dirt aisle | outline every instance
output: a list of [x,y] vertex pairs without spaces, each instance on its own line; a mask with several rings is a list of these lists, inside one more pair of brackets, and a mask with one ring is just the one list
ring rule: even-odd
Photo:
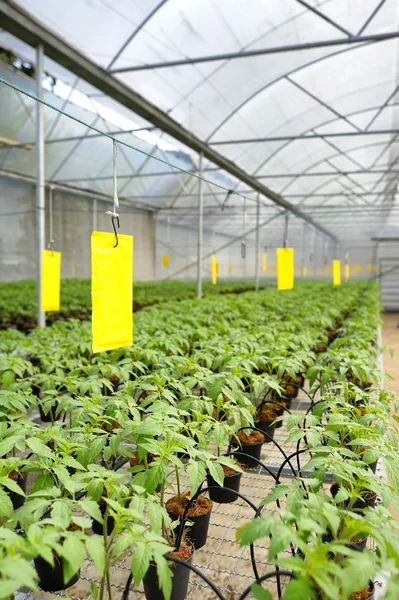
[[392,359],[387,351],[384,352],[383,359],[383,363],[384,371],[388,373],[394,379],[385,379],[384,384],[385,388],[394,391],[399,397],[399,317],[399,313],[384,313],[383,318],[382,337],[384,346],[394,351],[394,355]]

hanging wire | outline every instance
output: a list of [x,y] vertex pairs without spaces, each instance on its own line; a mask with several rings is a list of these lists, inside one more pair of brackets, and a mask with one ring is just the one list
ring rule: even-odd
[[33,94],[29,93],[21,88],[1,77],[0,78],[0,84],[3,84],[18,92],[74,121],[95,132],[121,145],[137,152],[143,155],[153,159],[158,162],[166,165],[174,169],[179,172],[187,174],[220,189],[224,190],[227,194],[222,206],[222,210],[230,195],[234,194],[244,199],[254,201],[254,199],[244,195],[219,183],[210,180],[192,171],[185,169],[174,164],[149,152],[147,152],[128,143],[121,140],[118,140],[108,133],[101,130],[94,126],[89,124],[82,120],[69,114],[61,109],[56,107]]
[[54,245],[55,241],[53,235],[53,201],[52,195],[54,187],[50,185],[49,190],[49,228],[50,232],[49,241],[47,247],[49,249],[54,249]]
[[245,237],[246,225],[246,216],[247,202],[245,198],[244,201],[243,220],[243,238],[241,244],[241,255],[244,260],[246,257],[246,241]]
[[105,215],[106,214],[111,215],[111,220],[115,235],[116,241],[114,248],[116,248],[119,242],[115,222],[116,220],[118,228],[120,228],[119,215],[116,211],[117,208],[119,208],[119,202],[117,190],[117,179],[116,170],[118,151],[117,143],[115,139],[113,139],[113,211],[106,211]]

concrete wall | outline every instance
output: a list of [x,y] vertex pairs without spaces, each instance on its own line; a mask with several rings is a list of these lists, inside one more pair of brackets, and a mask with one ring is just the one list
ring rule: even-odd
[[[27,182],[0,177],[0,282],[36,278],[36,235],[35,186]],[[53,234],[56,249],[62,251],[62,277],[90,278],[90,238],[93,226],[102,231],[113,231],[110,218],[104,212],[110,209],[110,203],[97,200],[97,220],[93,210],[93,199],[66,192],[53,190]],[[150,280],[154,279],[155,253],[154,221],[151,213],[121,207],[120,232],[134,236],[134,279],[138,281]],[[49,192],[46,188],[46,245],[49,240]]]

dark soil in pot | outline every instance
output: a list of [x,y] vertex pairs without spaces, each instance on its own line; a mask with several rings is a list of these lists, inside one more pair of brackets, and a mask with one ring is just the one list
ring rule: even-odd
[[[11,479],[16,482],[22,491],[26,493],[27,483],[27,474],[25,473],[20,474],[16,471],[13,471],[7,476]],[[15,492],[9,491],[8,493],[10,498],[13,505],[14,511],[21,507],[24,503],[26,498],[22,495],[18,494]]]
[[208,485],[209,487],[214,486],[220,488],[216,490],[209,490],[209,494],[211,501],[223,504],[231,503],[235,501],[240,497],[228,490],[234,490],[239,492],[240,484],[242,473],[236,471],[228,466],[222,465],[224,473],[224,477],[223,488],[218,484],[208,472],[207,479]]
[[[92,532],[99,535],[103,535],[104,531],[103,530],[103,524],[93,518],[92,525]],[[112,532],[114,528],[115,524],[115,519],[111,516],[107,516],[106,527],[108,537]],[[100,499],[99,503],[99,507],[103,518],[107,509],[107,504],[104,499]]]
[[[239,441],[238,443],[236,439],[233,440],[233,445],[238,449],[241,454],[236,458],[245,466],[251,468],[259,466],[257,462],[253,458],[260,460],[262,446],[266,438],[259,431],[249,430],[247,434],[244,429],[237,434]],[[244,453],[248,456],[243,456]]]
[[[261,403],[257,408],[255,418],[255,425],[260,429],[266,433],[272,438],[274,437],[274,433],[276,428],[279,424],[274,423],[274,421],[277,417],[277,411],[282,415],[283,409],[275,404],[267,402],[268,403]],[[271,441],[267,436],[264,443],[268,443]]]
[[[374,596],[375,588],[374,583],[370,581],[370,583],[365,587],[352,593],[348,599],[349,600],[374,600]],[[319,591],[317,591],[316,596],[317,600],[325,600],[326,597]]]
[[[186,525],[188,539],[193,543],[195,549],[198,549],[205,545],[207,538],[211,512],[213,504],[211,500],[200,494],[197,499],[187,512],[187,521],[193,522],[193,525]],[[189,501],[188,495],[183,495],[179,498],[175,496],[169,499],[166,503],[166,508],[168,513],[172,520],[176,520],[183,517],[187,505]]]
[[[190,575],[190,570],[183,565],[168,561],[173,572],[171,600],[184,600],[187,594]],[[160,588],[156,565],[152,563],[143,579],[144,595],[147,600],[165,600],[164,594]],[[183,538],[178,551],[172,550],[168,554],[176,557],[186,562],[191,563],[194,550],[192,544]]]

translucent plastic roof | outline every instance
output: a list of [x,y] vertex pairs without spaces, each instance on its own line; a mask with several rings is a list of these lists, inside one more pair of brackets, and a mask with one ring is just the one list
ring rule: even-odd
[[[382,227],[394,210],[399,170],[398,47],[399,2],[390,0],[259,0],[250,3],[240,0],[68,0],[68,11],[64,3],[47,0],[18,0],[13,3],[65,39],[72,46],[161,109],[214,148],[335,233],[341,240],[350,234],[350,222],[356,216],[356,235],[362,227],[366,236]],[[194,224],[199,181],[181,174],[149,176],[148,172],[164,173],[168,168],[127,150],[121,158],[119,176],[126,177],[122,195],[172,214],[184,224]],[[88,138],[73,152],[74,142],[53,143],[53,163],[47,174],[51,179],[98,192],[111,194],[111,166],[108,141]],[[46,58],[44,69],[97,103],[91,115],[99,127],[104,128],[104,116],[98,106],[116,111],[142,129],[152,126],[53,61]],[[206,225],[238,236],[243,224],[243,199],[232,196],[224,213],[219,210],[226,192],[205,183]],[[198,156],[158,130],[151,133],[177,149],[174,153],[133,134],[116,135],[119,139],[134,138],[134,145],[185,168],[198,168]],[[257,194],[205,161],[205,177],[255,199]],[[0,32],[0,45],[33,62],[36,51],[6,32]],[[57,124],[57,137],[88,134],[86,130],[67,123],[63,116]],[[12,150],[2,167],[19,171],[24,160],[20,150]],[[34,130],[19,129],[14,132],[22,142],[34,137]],[[248,228],[255,223],[255,205],[248,205],[246,217]],[[265,197],[262,218],[278,212]],[[68,102],[69,112],[83,110]],[[108,122],[109,131],[119,129]],[[62,165],[69,151],[73,155]],[[146,177],[129,177],[135,173]]]

